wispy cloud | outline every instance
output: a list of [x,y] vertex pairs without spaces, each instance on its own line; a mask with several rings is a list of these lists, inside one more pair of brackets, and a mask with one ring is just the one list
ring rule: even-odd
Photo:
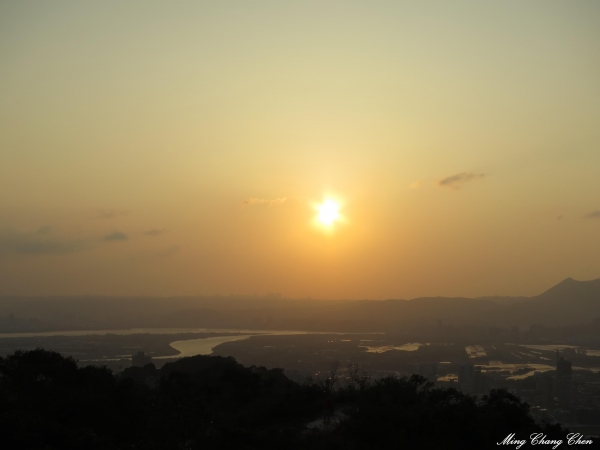
[[131,211],[127,210],[105,209],[98,209],[97,211],[96,209],[97,215],[93,218],[98,219],[112,219],[116,217],[121,216],[128,215]]
[[25,233],[8,230],[0,231],[0,254],[49,255],[57,255],[77,252],[83,250],[86,246],[83,240],[64,239],[48,236],[50,231],[44,227],[33,233]]
[[157,257],[162,258],[166,258],[174,255],[180,251],[180,247],[175,245],[157,252],[154,255]]
[[269,199],[253,198],[249,198],[241,202],[241,206],[249,206],[260,205],[273,206],[280,205],[287,201],[286,197],[281,198]]
[[36,234],[43,235],[47,235],[51,233],[53,228],[47,225],[40,227],[37,231],[36,229]]
[[439,181],[438,184],[441,187],[445,187],[455,189],[459,189],[464,183],[482,178],[486,175],[482,174],[478,174],[471,172],[462,172],[445,178]]
[[585,218],[590,219],[600,219],[600,210],[595,210],[585,215]]
[[422,185],[423,181],[424,180],[419,180],[410,184],[409,187],[411,189],[416,189]]
[[153,236],[158,236],[165,233],[166,231],[166,229],[150,229],[144,233],[145,235],[155,237]]
[[124,241],[128,240],[128,236],[124,233],[120,232],[114,232],[105,236],[100,240],[104,241]]

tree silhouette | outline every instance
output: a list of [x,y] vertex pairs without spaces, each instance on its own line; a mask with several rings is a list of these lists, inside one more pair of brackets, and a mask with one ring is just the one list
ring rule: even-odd
[[[288,379],[281,369],[267,369],[263,367],[243,367],[232,358],[198,356],[167,364],[160,370],[152,366],[128,369],[116,377],[105,367],[77,367],[77,361],[54,352],[38,349],[31,351],[19,351],[0,360],[0,442],[3,450],[22,449],[98,450],[143,448],[151,450],[168,449],[322,449],[382,449],[395,448],[476,449],[497,448],[496,444],[510,433],[526,436],[535,431],[564,438],[566,432],[556,425],[539,425],[530,417],[528,405],[504,390],[494,390],[480,401],[452,389],[436,389],[424,378],[417,375],[408,378],[388,377],[363,385],[357,367],[349,371],[349,385],[339,387],[339,363],[332,363],[327,377],[329,389],[325,390],[317,382],[301,385]],[[326,398],[343,406],[348,418],[325,430],[306,430],[305,425],[321,415]]]

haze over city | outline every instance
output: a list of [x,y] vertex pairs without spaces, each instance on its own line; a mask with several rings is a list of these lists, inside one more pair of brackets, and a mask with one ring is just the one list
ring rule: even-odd
[[600,277],[600,180],[596,171],[600,164],[600,31],[598,2],[284,2],[1,2],[0,7],[0,295],[244,295],[281,293],[284,297],[334,299],[377,299],[431,296],[538,295],[567,277],[588,280]]

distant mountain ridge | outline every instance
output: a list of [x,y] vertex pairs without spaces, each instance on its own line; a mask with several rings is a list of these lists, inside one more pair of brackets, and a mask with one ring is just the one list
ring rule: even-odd
[[388,330],[436,326],[438,322],[446,325],[501,326],[506,327],[516,325],[527,327],[531,325],[563,326],[589,322],[589,320],[600,316],[600,279],[585,281],[578,281],[571,278],[567,278],[541,294],[533,297],[484,297],[474,298],[452,297],[421,297],[409,300],[364,301],[343,303],[334,308],[322,312],[320,320],[313,319],[318,315],[315,311],[304,317],[307,325],[326,324],[335,324],[336,329],[363,331],[370,330]]
[[484,297],[477,297],[478,300],[482,300],[489,301],[500,304],[509,305],[517,304],[529,301],[531,300],[531,297],[517,296],[512,296],[508,297],[504,296],[486,296]]
[[572,278],[567,278],[543,293],[532,298],[536,300],[551,301],[560,301],[568,298],[572,299],[585,300],[600,301],[600,278],[594,280],[582,281],[575,280]]
[[581,281],[567,278],[539,295],[531,297],[481,297],[472,299],[439,297],[435,298],[417,298],[407,302],[415,304],[410,316],[424,318],[425,314],[424,308],[430,309],[430,317],[435,310],[442,320],[450,323],[497,326],[522,325],[526,326],[536,324],[555,326],[571,325],[588,322],[591,318],[600,317],[600,279]]
[[68,297],[36,298],[0,297],[0,332],[60,331],[65,330],[167,327],[261,329],[287,330],[363,332],[388,331],[444,325],[496,326],[527,326],[534,325],[561,326],[585,323],[600,316],[600,279],[581,281],[567,278],[539,295],[531,297],[486,297],[472,298],[450,297],[423,297],[410,300],[359,300],[322,301],[311,299],[300,299],[240,297],[96,297]]

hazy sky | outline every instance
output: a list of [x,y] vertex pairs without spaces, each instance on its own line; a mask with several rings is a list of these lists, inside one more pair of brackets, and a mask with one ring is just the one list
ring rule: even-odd
[[[590,279],[600,276],[600,1],[285,1],[0,1],[0,294],[262,294],[275,291],[289,297],[342,298],[409,298],[420,296],[534,295],[567,277]],[[317,205],[328,199],[338,203],[340,216],[329,228],[316,222]]]

